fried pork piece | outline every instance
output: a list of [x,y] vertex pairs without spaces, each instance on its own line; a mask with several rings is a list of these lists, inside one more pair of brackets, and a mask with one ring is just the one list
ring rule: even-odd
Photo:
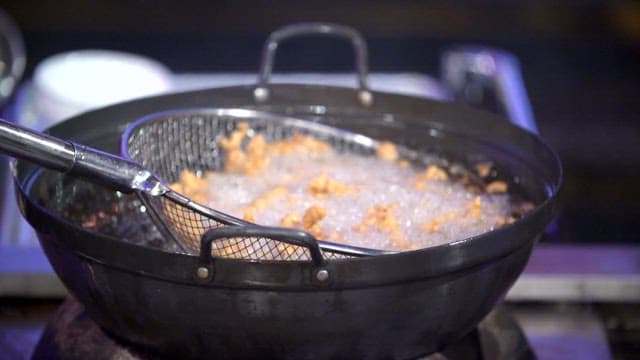
[[472,218],[470,219],[476,220],[480,219],[482,212],[482,197],[477,196],[466,205],[466,211],[461,212],[454,210],[450,211],[444,214],[437,215],[437,216],[422,224],[421,229],[425,232],[431,234],[440,231],[443,224],[456,220],[467,219]]
[[320,221],[326,217],[327,212],[325,208],[319,205],[313,205],[306,210],[304,216],[303,214],[302,223],[303,229],[311,234],[318,239],[324,239],[324,234],[320,227]]
[[518,211],[523,215],[535,209],[535,205],[531,202],[527,202],[529,201],[521,203],[517,207],[517,211]]
[[506,193],[508,189],[508,184],[503,181],[494,181],[486,185],[485,190],[488,193]]
[[393,203],[393,204],[384,205],[384,204],[373,206],[367,209],[367,214],[362,223],[352,229],[358,232],[364,233],[370,230],[377,230],[389,234],[391,241],[391,246],[396,249],[406,249],[410,247],[410,243],[405,239],[400,225],[400,221],[394,213],[394,211],[398,208],[398,204]]
[[398,154],[397,147],[392,143],[388,141],[383,141],[379,146],[376,151],[377,157],[383,160],[391,162],[398,160]]
[[506,217],[502,217],[497,220],[494,227],[497,228],[499,228],[505,225],[510,224],[516,221],[516,218],[512,216],[508,216]]
[[437,216],[424,223],[421,227],[424,232],[431,234],[439,231],[442,225],[446,222],[454,220],[458,215],[458,211],[450,211],[449,213],[443,214]]
[[[208,181],[204,178],[198,177],[194,172],[184,169],[181,173],[178,181],[169,185],[173,190],[186,196],[192,200],[201,204],[205,204],[209,200],[208,191]],[[207,173],[206,176],[212,176],[212,173]]]
[[447,172],[443,169],[435,165],[429,165],[425,171],[417,175],[414,180],[414,187],[418,190],[424,191],[428,189],[427,183],[431,181],[448,181],[449,178]]
[[245,164],[247,160],[247,157],[243,150],[239,149],[230,149],[226,151],[226,156],[224,168],[225,172],[230,173],[242,173],[244,169]]
[[381,230],[395,229],[400,224],[393,214],[393,211],[397,208],[397,204],[379,205],[373,206],[367,209],[367,214],[362,223],[353,229],[359,232],[363,232],[368,229],[366,228],[375,227]]
[[317,198],[324,198],[330,195],[344,195],[354,190],[347,185],[333,179],[327,175],[322,173],[311,180],[308,185],[307,189],[309,193],[313,196]]
[[[286,259],[292,257],[298,252],[298,256],[303,256],[297,250],[301,247],[294,245],[289,244],[282,242],[278,242],[277,248],[279,252],[278,257]],[[301,216],[296,212],[291,212],[284,217],[281,221],[280,225],[284,227],[295,228],[301,228],[303,220]]]
[[249,124],[242,122],[237,124],[237,129],[224,138],[219,141],[220,147],[225,150],[226,155],[224,171],[230,173],[240,173],[251,176],[260,174],[269,164],[270,159],[267,153],[267,144],[263,136],[259,134],[251,137],[246,146],[246,152],[243,148],[243,143],[248,136],[250,129]]
[[476,196],[473,201],[468,204],[467,206],[469,213],[470,216],[475,220],[479,219],[482,213],[482,199],[480,196]]
[[[269,166],[272,156],[276,155],[288,155],[296,153],[319,153],[328,151],[332,148],[328,143],[309,136],[294,133],[291,138],[269,143],[266,142],[263,135],[259,134],[250,137],[251,127],[245,122],[241,122],[237,124],[236,129],[227,136],[219,141],[219,145],[226,152],[224,171],[228,173],[238,173],[253,176],[258,175]],[[244,148],[243,143],[249,138],[249,141]]]
[[492,167],[492,163],[490,162],[483,162],[475,165],[475,169],[477,174],[482,178],[484,178],[488,177],[491,173]]
[[271,204],[276,201],[285,197],[288,193],[288,189],[282,186],[278,186],[266,192],[252,202],[244,209],[243,213],[243,217],[245,221],[255,222],[255,217],[256,213],[265,209]]
[[511,215],[499,218],[497,220],[494,227],[497,228],[501,227],[505,225],[510,224],[514,222],[518,219],[523,217],[529,212],[535,209],[535,205],[532,203],[527,201],[518,204],[514,206],[513,211]]
[[409,161],[405,160],[401,160],[398,162],[398,166],[402,169],[408,169],[411,165]]
[[[292,212],[286,215],[281,221],[280,226],[294,228],[301,228],[312,235],[317,239],[321,239],[325,237],[320,227],[320,221],[326,217],[326,210],[322,207],[318,205],[314,205],[307,209],[303,217],[302,217],[296,212]],[[288,258],[295,254],[298,246],[296,246],[284,243],[279,243],[277,247],[279,251],[279,256],[283,258]]]
[[292,213],[287,214],[281,221],[280,225],[284,227],[299,228],[302,224],[302,218],[299,213],[295,212],[290,212]]
[[448,177],[447,172],[443,169],[435,165],[429,165],[423,175],[426,180],[435,181],[447,181]]
[[267,153],[267,144],[262,135],[257,135],[249,141],[247,148],[247,157],[242,170],[244,174],[252,176],[257,175],[267,168],[270,163],[270,158]]
[[290,155],[296,153],[306,153],[310,154],[317,153],[325,153],[331,149],[331,145],[324,141],[316,139],[314,137],[298,133],[294,133],[290,138],[273,142],[268,144],[268,149],[271,155]]
[[237,149],[242,148],[242,143],[244,139],[248,133],[250,129],[249,124],[245,122],[241,122],[236,125],[236,130],[230,133],[227,137],[223,138],[219,141],[219,146],[226,150]]
[[227,136],[219,141],[219,145],[226,153],[225,165],[224,170],[230,173],[238,173],[242,172],[247,156],[242,148],[242,143],[249,130],[249,124],[242,122],[237,124],[236,129]]

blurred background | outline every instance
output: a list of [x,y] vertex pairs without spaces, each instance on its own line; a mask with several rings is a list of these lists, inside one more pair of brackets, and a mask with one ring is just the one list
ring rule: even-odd
[[[613,252],[602,252],[600,247],[589,248],[594,259],[596,275],[608,276],[599,289],[612,290],[613,284],[632,289],[629,297],[619,303],[612,292],[595,301],[583,298],[569,300],[575,307],[567,307],[566,298],[536,314],[537,306],[515,307],[539,318],[547,316],[552,319],[573,315],[596,319],[598,329],[605,330],[612,358],[631,358],[640,351],[640,236],[640,215],[640,1],[623,0],[613,1],[596,0],[452,1],[385,0],[355,1],[150,1],[68,0],[64,1],[0,0],[0,7],[14,19],[24,38],[26,64],[22,85],[28,86],[38,65],[55,54],[81,49],[109,49],[144,55],[166,65],[174,74],[213,73],[257,73],[262,46],[269,33],[280,26],[303,21],[326,21],[352,26],[364,35],[368,43],[370,70],[375,73],[413,73],[440,78],[440,54],[455,44],[480,44],[507,50],[519,59],[523,78],[540,134],[560,155],[565,171],[559,216],[543,240],[544,244],[617,246]],[[353,50],[346,42],[320,38],[302,38],[289,41],[278,52],[275,72],[352,72]],[[25,301],[5,298],[0,304],[0,324],[34,318],[38,325],[60,302],[22,308]],[[568,250],[555,258],[559,264],[572,256],[574,247]],[[14,341],[23,341],[34,333],[17,331]],[[15,97],[4,105],[4,115],[15,103]],[[568,321],[574,330],[582,323]],[[598,253],[610,254],[604,261]],[[616,254],[627,254],[623,260]]]

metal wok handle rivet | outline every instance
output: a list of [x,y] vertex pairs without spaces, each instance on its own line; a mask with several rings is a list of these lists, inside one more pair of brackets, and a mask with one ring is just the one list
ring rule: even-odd
[[263,87],[258,87],[254,89],[254,96],[256,101],[260,103],[262,103],[268,100],[269,96],[269,91],[267,88]]
[[317,271],[315,275],[316,279],[317,280],[322,283],[323,283],[329,280],[329,274],[328,270],[324,269],[321,269]]
[[208,278],[210,274],[210,272],[208,268],[204,267],[198,267],[196,271],[196,275],[198,278],[203,280]]
[[358,92],[358,97],[361,104],[366,107],[373,105],[373,94],[369,91],[366,90],[362,90]]

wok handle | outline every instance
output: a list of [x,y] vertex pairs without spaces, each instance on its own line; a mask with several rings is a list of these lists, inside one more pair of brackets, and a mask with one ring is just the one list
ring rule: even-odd
[[[442,79],[452,91],[456,99],[471,105],[482,105],[487,102],[487,95],[493,95],[498,106],[498,111],[502,111],[512,123],[533,133],[539,134],[529,99],[524,85],[518,60],[515,56],[508,52],[483,46],[467,45],[453,47],[444,52],[442,56]],[[494,95],[488,92],[493,91]]]
[[324,266],[325,261],[317,241],[313,236],[306,232],[299,230],[288,228],[271,227],[255,225],[244,225],[242,226],[223,226],[209,230],[201,237],[200,255],[201,263],[206,264],[210,263],[212,247],[212,243],[217,240],[235,238],[264,238],[306,248],[309,252],[311,257],[311,261],[318,267]]
[[0,118],[0,151],[10,156],[29,161],[49,169],[64,172],[72,176],[83,178],[95,183],[101,184],[118,191],[129,194],[135,190],[145,191],[153,195],[153,191],[162,193],[163,183],[140,165],[102,151],[67,141],[14,124]]
[[356,30],[350,27],[329,23],[319,23],[310,22],[289,25],[281,28],[271,33],[263,48],[257,86],[254,90],[254,97],[257,102],[263,102],[267,101],[270,95],[268,85],[273,69],[275,54],[280,42],[286,39],[303,35],[330,35],[345,38],[351,42],[354,48],[355,54],[355,65],[357,73],[358,85],[357,97],[362,106],[368,107],[373,104],[373,96],[369,88],[367,79],[368,73],[368,52],[366,43],[362,35]]

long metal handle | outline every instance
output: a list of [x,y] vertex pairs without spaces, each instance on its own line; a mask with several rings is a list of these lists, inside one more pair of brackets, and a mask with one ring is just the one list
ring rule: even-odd
[[25,128],[0,119],[0,151],[10,156],[26,160],[47,168],[63,172],[73,176],[80,177],[125,193],[129,193],[135,190],[140,190],[155,195],[160,195],[167,191],[166,186],[150,172],[138,164],[105,152]]
[[256,101],[261,102],[267,101],[270,94],[268,85],[273,69],[275,54],[280,42],[286,39],[302,35],[331,35],[345,38],[352,43],[355,53],[355,65],[357,73],[358,83],[358,99],[363,106],[371,106],[373,103],[373,96],[369,88],[367,79],[368,73],[368,52],[366,43],[362,35],[356,30],[350,27],[329,23],[300,23],[283,27],[271,33],[263,48],[258,83],[254,91],[254,96]]
[[67,172],[73,167],[75,156],[75,149],[72,143],[13,124],[5,120],[0,120],[0,148],[2,152],[10,156],[30,161],[47,168],[63,172]]
[[499,106],[512,123],[537,134],[538,130],[522,78],[519,64],[515,56],[505,51],[482,46],[469,45],[453,47],[444,52],[442,58],[442,79],[452,91],[456,99],[472,105],[479,105],[486,100],[489,91],[493,91]]

